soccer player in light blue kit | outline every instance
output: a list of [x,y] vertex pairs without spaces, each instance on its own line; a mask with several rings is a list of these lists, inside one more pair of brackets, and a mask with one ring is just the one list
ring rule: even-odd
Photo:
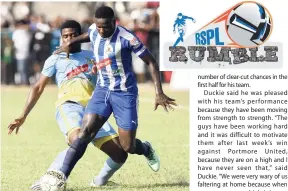
[[[67,143],[71,145],[77,137],[79,133],[86,105],[91,97],[96,83],[96,75],[91,73],[92,67],[94,63],[94,56],[92,51],[81,50],[80,44],[74,44],[70,50],[69,59],[67,59],[65,53],[51,56],[45,62],[41,77],[31,90],[25,107],[22,114],[9,125],[9,135],[16,129],[16,135],[20,127],[24,122],[26,118],[40,97],[51,77],[56,73],[56,79],[59,90],[58,93],[58,99],[56,103],[56,120],[62,132],[67,139]],[[93,144],[104,152],[109,156],[98,176],[94,180],[94,186],[99,186],[104,185],[113,174],[116,171],[123,165],[127,158],[127,154],[120,146],[118,135],[107,121],[95,136],[90,140]],[[79,23],[73,20],[64,22],[61,28],[61,35],[63,43],[76,37],[81,34],[81,27]],[[47,171],[48,174],[61,169],[68,148],[59,154]],[[41,190],[41,179],[31,186],[31,190]]]
[[143,155],[148,159],[148,164],[153,171],[158,171],[160,167],[160,161],[154,150],[149,142],[143,142],[136,138],[136,132],[138,125],[138,93],[137,82],[132,67],[132,51],[146,63],[149,67],[155,87],[156,98],[155,101],[155,109],[161,104],[168,113],[168,108],[173,109],[170,105],[176,105],[175,100],[168,97],[163,93],[160,77],[158,64],[150,52],[139,40],[139,39],[128,30],[115,24],[114,10],[109,7],[104,6],[97,9],[95,13],[95,23],[90,27],[88,32],[62,45],[55,53],[65,52],[69,52],[69,47],[76,43],[91,42],[92,44],[96,61],[95,66],[97,69],[97,82],[93,95],[86,108],[81,131],[78,138],[71,144],[64,161],[61,171],[67,178],[78,160],[83,156],[88,144],[113,112],[118,128],[119,137],[121,146],[127,153],[134,154]]

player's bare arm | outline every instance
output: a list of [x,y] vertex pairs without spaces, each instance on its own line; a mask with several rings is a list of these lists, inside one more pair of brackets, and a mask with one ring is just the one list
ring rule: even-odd
[[196,20],[195,19],[191,17],[185,16],[186,19],[191,19],[195,24]]
[[21,125],[25,122],[26,118],[35,105],[39,99],[50,79],[50,78],[41,74],[41,76],[39,80],[32,88],[29,94],[24,108],[22,114],[11,123],[10,124],[8,127],[8,134],[11,134],[16,128],[16,134],[17,134]]
[[61,46],[57,48],[58,49],[54,51],[54,54],[58,54],[62,52],[66,52],[67,54],[67,58],[69,58],[70,48],[71,48],[73,44],[83,43],[90,42],[89,34],[86,32],[79,36],[73,38],[69,41],[63,42]]
[[168,111],[167,107],[168,108],[171,110],[174,110],[172,106],[171,105],[177,106],[175,99],[170,98],[164,94],[161,83],[160,76],[159,67],[153,55],[150,52],[141,59],[148,65],[150,73],[151,73],[152,79],[154,83],[156,96],[155,101],[155,107],[154,109],[155,111],[160,104],[164,109],[167,113]]

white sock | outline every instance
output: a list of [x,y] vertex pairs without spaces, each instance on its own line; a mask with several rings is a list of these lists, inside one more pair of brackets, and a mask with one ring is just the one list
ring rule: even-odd
[[111,158],[108,158],[104,164],[104,166],[101,170],[98,175],[93,181],[95,185],[101,186],[107,183],[107,182],[117,170],[121,168],[121,166],[125,163],[118,163],[114,162]]
[[55,160],[53,162],[50,166],[47,171],[52,170],[60,170],[62,166],[67,152],[69,148],[66,149],[59,153]]

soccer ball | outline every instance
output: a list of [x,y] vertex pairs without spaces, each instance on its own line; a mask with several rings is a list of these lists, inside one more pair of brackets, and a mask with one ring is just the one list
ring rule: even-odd
[[227,18],[226,22],[226,26],[227,32],[231,39],[233,41],[239,45],[245,47],[255,47],[260,45],[264,43],[268,38],[272,30],[272,20],[270,15],[266,8],[259,4],[255,2],[243,2],[232,9]]
[[66,189],[66,180],[65,176],[62,172],[55,170],[50,170],[52,171],[47,171],[41,178],[40,182],[42,191],[65,191]]

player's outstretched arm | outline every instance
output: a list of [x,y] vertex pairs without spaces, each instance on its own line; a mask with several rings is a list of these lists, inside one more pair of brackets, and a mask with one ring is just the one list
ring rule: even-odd
[[170,98],[164,94],[162,87],[161,81],[160,80],[160,76],[159,67],[153,55],[149,52],[141,59],[147,64],[148,64],[149,70],[151,74],[153,82],[154,82],[156,96],[155,101],[155,107],[154,109],[155,111],[160,104],[164,109],[167,113],[168,111],[168,109],[173,110],[174,110],[172,106],[171,105],[177,106],[175,99]]
[[22,114],[12,122],[9,124],[8,129],[8,134],[11,134],[16,128],[16,134],[17,134],[21,125],[25,122],[26,118],[37,102],[41,95],[44,90],[45,87],[48,83],[50,79],[50,78],[42,74],[39,80],[32,88],[30,92],[27,100]]
[[67,42],[63,42],[63,44],[55,50],[53,54],[58,54],[62,52],[66,52],[67,54],[67,58],[69,58],[70,48],[73,44],[83,43],[88,42],[90,42],[89,34],[86,32],[81,35],[74,38]]
[[194,18],[186,16],[185,17],[184,15],[185,19],[191,19],[195,24],[196,20]]

